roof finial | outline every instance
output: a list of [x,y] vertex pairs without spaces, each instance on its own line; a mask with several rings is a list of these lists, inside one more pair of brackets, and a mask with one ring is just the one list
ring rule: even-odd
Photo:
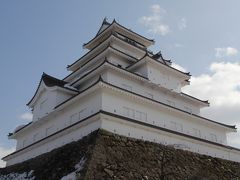
[[106,16],[103,20],[102,24],[110,25],[108,24],[111,24],[107,21],[107,17]]
[[160,50],[155,54],[154,53],[153,58],[157,59],[162,58],[163,59],[161,51]]
[[105,57],[104,62],[108,62],[108,60],[106,56]]
[[155,54],[162,56],[161,50],[160,50]]
[[117,23],[116,19],[114,17],[113,22],[113,23]]
[[100,74],[98,81],[98,82],[102,82],[103,80],[101,75]]
[[107,22],[107,17],[105,17],[103,21],[103,23]]

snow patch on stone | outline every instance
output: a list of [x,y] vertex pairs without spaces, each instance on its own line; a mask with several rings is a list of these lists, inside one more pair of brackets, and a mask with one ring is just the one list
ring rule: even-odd
[[65,176],[60,179],[62,180],[77,180],[77,178],[80,174],[79,172],[82,170],[86,161],[85,157],[82,157],[80,161],[75,166],[75,171],[72,172]]
[[29,171],[31,172],[26,172],[19,174],[21,173],[12,173],[5,175],[0,175],[0,179],[3,180],[34,180],[35,178],[33,175],[33,170]]

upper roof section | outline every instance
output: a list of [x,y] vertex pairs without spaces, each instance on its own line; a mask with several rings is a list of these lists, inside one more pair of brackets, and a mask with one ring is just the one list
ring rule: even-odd
[[64,85],[68,82],[66,82],[62,80],[60,80],[45,73],[44,72],[41,79],[45,84],[46,86],[51,87],[55,86],[64,87]]
[[67,87],[67,82],[60,80],[45,73],[43,73],[40,81],[36,91],[34,95],[31,100],[27,103],[27,107],[28,105],[31,109],[33,107],[36,101],[41,93],[41,91],[45,88],[56,88],[54,87],[60,88],[66,91],[76,92],[78,91],[74,89],[68,86]]
[[154,44],[154,40],[146,38],[146,37],[140,35],[125,27],[116,22],[115,18],[112,22],[112,23],[107,22],[106,18],[105,18],[99,30],[94,38],[88,42],[83,45],[83,47],[88,49],[92,49],[95,47],[111,34],[111,33],[116,32],[117,32],[127,37],[131,40],[136,42],[146,47],[146,48]]

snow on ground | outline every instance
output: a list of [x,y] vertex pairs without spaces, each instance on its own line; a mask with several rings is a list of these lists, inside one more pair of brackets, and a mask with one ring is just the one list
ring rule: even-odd
[[20,174],[18,173],[12,173],[5,175],[0,175],[0,180],[34,180],[35,178],[33,175],[32,177],[33,171],[32,169],[30,172],[25,172]]
[[80,173],[78,173],[82,170],[84,165],[86,161],[85,157],[82,157],[80,161],[75,166],[75,171],[72,172],[65,176],[60,179],[63,180],[76,180],[77,178],[78,175],[79,177]]

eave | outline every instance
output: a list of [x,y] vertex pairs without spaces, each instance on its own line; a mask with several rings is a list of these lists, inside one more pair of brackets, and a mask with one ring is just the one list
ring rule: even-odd
[[64,81],[63,81],[48,75],[45,73],[43,73],[43,74],[40,81],[36,91],[35,91],[34,95],[31,99],[27,104],[30,108],[32,108],[36,100],[37,100],[43,89],[48,89],[52,90],[54,89],[58,89],[71,93],[75,93],[79,91],[69,88],[64,86],[68,83]]
[[[236,126],[232,125],[228,125],[211,120],[201,116],[195,114],[191,114],[183,110],[169,105],[159,101],[149,98],[134,92],[130,91],[127,90],[104,81],[100,76],[98,80],[90,86],[76,94],[70,98],[56,106],[54,109],[54,111],[49,114],[45,117],[43,118],[45,119],[72,103],[76,101],[80,96],[82,97],[84,92],[84,94],[88,94],[90,92],[88,91],[93,92],[93,90],[100,87],[104,87],[109,88],[112,90],[119,91],[135,97],[135,98],[139,98],[145,101],[159,105],[168,109],[170,109],[177,112],[190,117],[196,118],[203,121],[214,125],[218,125],[219,127],[223,128],[229,132],[236,132]],[[32,122],[28,124],[11,135],[10,137],[13,138],[19,133],[27,128],[29,128],[39,122],[37,121],[33,123]]]
[[154,44],[154,40],[149,39],[134,32],[121,25],[114,20],[113,21],[106,29],[105,29],[87,43],[84,44],[83,47],[89,49],[91,49],[95,47],[98,40],[102,38],[102,36],[106,35],[108,33],[112,33],[112,30],[114,33],[114,31],[122,33],[125,33],[126,36],[130,35],[132,36],[131,38],[140,43],[146,46],[147,47],[153,44]]
[[[101,83],[111,87],[112,88],[116,88],[118,90],[122,91],[126,93],[131,94],[137,97],[142,98],[151,102],[153,102],[168,108],[174,110],[174,111],[183,113],[185,115],[196,118],[200,120],[206,121],[206,122],[215,124],[220,126],[221,127],[226,129],[231,132],[236,132],[236,126],[234,125],[228,125],[218,122],[212,120],[195,114],[192,114],[188,112],[183,110],[169,105],[159,101],[152,99],[136,93],[131,91],[129,91],[120,87],[114,85],[104,81],[102,78],[98,78],[100,79],[94,84],[92,86],[96,85],[98,82],[102,82]],[[62,104],[58,106],[58,107],[64,104],[65,102],[62,103]],[[69,100],[65,101],[68,102],[68,101]]]
[[115,68],[115,70],[120,71],[121,71],[135,77],[139,79],[140,78],[141,80],[145,79],[143,80],[148,80],[147,78],[138,74],[128,71],[125,69],[117,66],[113,64],[106,59],[103,62],[96,67],[94,68],[90,71],[77,79],[71,83],[71,86],[75,86],[81,83],[82,79],[87,77],[88,79],[88,76],[92,75],[92,76],[96,75],[96,71],[100,71],[100,68],[104,68],[104,66],[108,66],[112,68]]
[[189,72],[188,73],[180,71],[181,70],[176,69],[171,66],[168,65],[161,61],[155,59],[148,55],[147,51],[146,53],[140,60],[133,64],[127,67],[128,70],[130,70],[137,67],[141,65],[145,62],[149,62],[147,61],[153,62],[158,65],[160,65],[160,66],[165,68],[178,75],[179,75],[185,79],[183,80],[189,80],[191,76]]
[[102,55],[102,57],[105,52],[106,54],[110,51],[114,53],[119,54],[124,57],[125,57],[129,60],[135,62],[139,60],[134,57],[119,50],[110,45],[109,45],[93,57],[88,60],[78,68],[70,74],[63,79],[65,81],[69,81],[73,75],[79,72],[82,68],[86,66],[94,60],[92,59],[94,59],[100,56],[101,55]]
[[109,83],[102,80],[103,84],[105,84],[112,87],[125,92],[133,95],[150,101],[158,104],[173,110],[177,112],[180,112],[188,116],[189,116],[205,121],[209,123],[212,123],[224,128],[231,132],[236,132],[236,126],[234,125],[228,125],[218,122],[212,120],[195,114],[192,114],[188,112],[183,110],[169,105],[159,101],[152,99],[136,93],[122,88]]
[[181,91],[180,95],[190,99],[193,100],[194,100],[201,103],[203,107],[207,107],[211,105],[210,104],[208,100],[201,100],[197,98],[182,92]]
[[[75,71],[79,68],[84,64],[86,63],[85,60],[87,59],[93,54],[100,49],[101,49],[100,51],[106,50],[105,49],[109,46],[110,46],[112,40],[116,40],[126,44],[127,45],[128,45],[135,49],[140,51],[141,52],[145,53],[145,49],[144,51],[143,49],[133,45],[125,41],[116,35],[112,33],[107,37],[107,38],[92,49],[83,56],[74,62],[70,65],[67,66],[67,70],[70,71]],[[96,56],[95,54],[94,58]],[[102,49],[100,48],[103,47]],[[128,56],[130,56],[129,54]],[[91,57],[90,59],[92,59]]]
[[140,125],[144,127],[144,126],[169,133],[177,135],[194,140],[195,140],[206,143],[212,145],[219,146],[217,147],[225,148],[231,150],[240,151],[240,149],[238,148],[222,144],[197,137],[196,137],[169,129],[162,127],[157,126],[150,124],[144,122],[138,121],[134,119],[123,116],[110,112],[102,110],[99,111],[75,123],[56,132],[44,138],[33,143],[6,156],[1,159],[5,161],[6,161],[10,159],[11,157],[12,156],[18,153],[20,153],[27,149],[32,147],[46,140],[67,130],[68,130],[73,127],[78,125],[79,124],[84,123],[90,119],[101,115],[108,116],[115,118],[121,119],[123,121],[129,122]]
[[149,83],[149,85],[153,84],[155,86],[161,89],[163,90],[161,91],[172,92],[170,93],[174,96],[180,96],[186,98],[184,99],[189,99],[191,101],[195,102],[199,104],[200,103],[202,107],[206,107],[210,105],[209,104],[208,101],[204,101],[194,97],[186,94],[184,93],[179,93],[172,91],[171,91],[168,89],[157,85],[150,82],[148,78],[145,77],[127,70],[128,69],[121,68],[111,63],[106,59],[103,62],[96,67],[92,69],[92,70],[85,74],[83,76],[71,83],[71,86],[76,86],[76,85],[81,83],[82,82],[84,78],[88,77],[89,75],[93,75],[97,73],[94,71],[100,70],[98,69],[104,66],[104,65],[108,65],[115,69],[116,70],[122,71],[138,78],[141,78],[142,81],[145,81],[145,83]]

